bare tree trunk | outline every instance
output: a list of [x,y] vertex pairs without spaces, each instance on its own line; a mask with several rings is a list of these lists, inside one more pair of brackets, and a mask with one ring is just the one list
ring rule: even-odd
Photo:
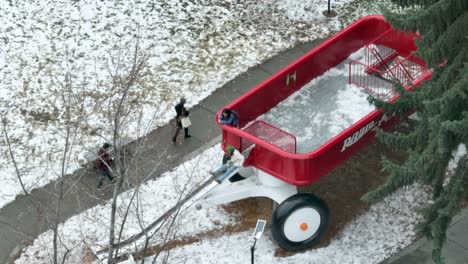
[[[126,172],[126,164],[122,164],[120,157],[121,157],[121,152],[119,144],[121,139],[121,128],[122,118],[125,114],[124,109],[125,104],[129,91],[140,77],[141,74],[144,68],[147,64],[147,56],[140,54],[138,39],[131,59],[133,62],[129,73],[126,75],[117,75],[112,76],[115,87],[123,89],[113,121],[113,135],[115,154],[117,176],[118,174],[118,182],[114,187],[111,208],[111,215],[109,235],[108,264],[113,264],[113,257],[115,238],[115,226],[117,206],[117,200],[125,180]],[[117,65],[117,67],[121,67],[121,65]]]
[[11,144],[8,133],[7,128],[7,121],[5,117],[2,117],[2,123],[3,131],[6,139],[7,147],[8,145],[9,154],[15,169],[17,177],[20,183],[22,189],[26,196],[30,197],[30,195],[28,191],[26,189],[21,177],[21,174],[19,170],[18,165],[16,161],[15,157],[11,148]]
[[[65,86],[67,97],[63,96],[63,101],[66,106],[66,117],[67,123],[65,141],[65,145],[62,158],[61,172],[59,182],[59,195],[57,201],[55,218],[53,230],[53,244],[54,260],[54,264],[58,264],[58,228],[60,221],[61,209],[63,200],[64,192],[63,188],[65,178],[67,162],[68,157],[71,131],[71,100],[73,95],[72,91],[71,82],[71,77],[68,72],[65,76]],[[62,263],[64,263],[67,255],[70,250],[63,244],[66,248],[66,252],[63,257]]]

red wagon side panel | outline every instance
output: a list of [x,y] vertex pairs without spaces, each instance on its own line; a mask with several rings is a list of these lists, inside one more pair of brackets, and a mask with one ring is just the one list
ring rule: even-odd
[[[374,131],[376,127],[388,128],[398,120],[382,115],[381,110],[375,110],[312,152],[302,154],[290,153],[238,128],[227,126],[221,126],[223,133],[223,148],[230,144],[241,150],[242,140],[247,140],[255,145],[245,162],[244,166],[253,166],[291,184],[298,185],[306,185],[314,182],[352,155],[374,137]],[[342,62],[352,53],[358,50],[390,29],[390,24],[386,22],[382,16],[368,16],[359,20],[312,50],[299,59],[226,106],[239,114],[241,128],[272,108],[315,78]],[[394,31],[399,36],[397,41],[385,44],[403,54],[409,54],[416,49],[413,38],[414,34],[405,34]]]

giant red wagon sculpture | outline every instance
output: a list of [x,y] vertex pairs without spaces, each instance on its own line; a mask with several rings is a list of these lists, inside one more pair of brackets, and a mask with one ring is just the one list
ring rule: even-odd
[[[335,79],[333,86],[342,89],[357,89],[369,95],[376,96],[391,101],[399,99],[394,90],[395,85],[400,84],[409,90],[430,77],[431,71],[425,67],[425,63],[412,54],[416,49],[414,42],[415,34],[400,32],[392,28],[382,17],[377,15],[362,18],[326,41],[226,106],[240,116],[240,123],[238,127],[222,125],[222,148],[232,145],[243,153],[246,159],[242,168],[238,171],[245,179],[238,181],[226,181],[221,184],[212,183],[202,199],[203,203],[220,204],[251,197],[269,197],[278,204],[274,211],[270,224],[274,240],[280,247],[290,250],[300,250],[308,247],[320,240],[328,224],[329,212],[325,202],[311,193],[297,193],[297,186],[310,185],[352,155],[373,138],[376,128],[388,129],[398,121],[396,117],[384,115],[380,110],[374,109],[365,114],[347,127],[336,133],[332,133],[310,149],[299,151],[301,144],[293,133],[264,120],[263,116],[298,91],[332,68],[345,65],[348,77]],[[333,105],[332,99],[334,95],[329,98],[315,98],[314,104]],[[306,130],[309,122],[303,118],[293,127]],[[317,90],[332,89],[322,80]],[[359,60],[349,56],[360,51]],[[319,127],[315,131],[330,132]]]

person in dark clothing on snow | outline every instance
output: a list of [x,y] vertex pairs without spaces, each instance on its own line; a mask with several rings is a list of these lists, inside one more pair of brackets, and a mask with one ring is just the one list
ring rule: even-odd
[[226,108],[225,107],[219,117],[219,122],[223,125],[229,125],[237,127],[239,124],[239,116],[234,112]]
[[97,168],[99,169],[100,173],[99,181],[97,189],[101,189],[103,184],[104,178],[106,177],[110,180],[111,184],[115,179],[112,175],[110,169],[110,167],[113,161],[112,155],[109,152],[110,144],[106,143],[105,142],[101,148],[100,148],[98,152],[97,163]]
[[[179,104],[175,105],[176,117],[176,132],[172,140],[175,144],[176,140],[176,139],[179,134],[181,129],[183,128],[181,119],[189,116],[189,112],[184,106],[186,100],[185,98],[181,98]],[[192,137],[190,136],[188,131],[188,127],[185,127],[184,130],[185,135],[184,136],[185,139]]]

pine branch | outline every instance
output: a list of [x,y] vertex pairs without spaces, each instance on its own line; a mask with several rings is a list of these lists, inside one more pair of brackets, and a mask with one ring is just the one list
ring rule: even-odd
[[443,9],[444,1],[434,0],[430,1],[418,0],[392,0],[392,2],[404,8],[412,8],[408,9],[404,13],[400,14],[396,14],[387,9],[386,11],[384,8],[384,15],[387,21],[391,23],[393,27],[404,31],[411,32],[415,32],[426,33],[430,28],[433,21],[432,13],[435,11]]
[[391,147],[402,150],[413,149],[416,145],[415,143],[419,136],[415,131],[413,131],[407,134],[395,134],[391,132],[386,132],[383,130],[378,130],[376,134],[377,139],[384,144]]
[[382,185],[375,190],[368,193],[364,195],[361,199],[367,201],[379,201],[398,190],[401,187],[410,185],[415,182],[416,178],[414,177],[415,173],[406,166],[401,166],[394,163],[384,156],[382,159],[382,163],[385,171],[390,171],[391,173],[390,177],[387,179],[386,183]]
[[464,112],[464,118],[460,120],[454,121],[446,121],[441,124],[442,127],[449,132],[453,133],[454,134],[462,140],[466,141],[468,138],[468,126],[467,128],[468,120],[468,112]]
[[405,150],[408,154],[406,161],[401,165],[396,164],[385,158],[381,159],[383,166],[390,174],[385,184],[363,196],[364,200],[377,201],[394,192],[399,188],[418,181],[432,187],[433,203],[421,210],[424,220],[417,228],[433,242],[433,260],[437,263],[443,263],[442,252],[447,229],[453,216],[457,213],[468,186],[467,153],[460,159],[454,173],[447,182],[446,171],[456,149],[462,144],[468,144],[468,63],[468,0],[434,0],[430,1],[408,0],[391,0],[405,9],[396,14],[386,10],[384,14],[393,27],[407,31],[418,32],[421,37],[416,40],[418,48],[417,54],[426,61],[428,66],[434,68],[431,80],[425,82],[411,94],[399,87],[400,98],[394,102],[388,103],[372,98],[368,100],[386,112],[403,115],[409,111],[416,111],[418,115],[417,121],[411,132],[403,134],[394,134],[382,132],[377,132],[378,140],[393,147]]
[[432,256],[435,263],[443,263],[443,259],[441,255],[443,245],[446,239],[446,231],[450,223],[453,216],[460,211],[460,204],[464,197],[464,183],[468,170],[468,156],[466,155],[459,161],[456,172],[452,177],[449,183],[443,187],[443,190],[438,198],[434,200],[434,203],[422,210],[425,221],[418,225],[417,228],[419,230],[430,239],[433,239],[433,249]]
[[466,46],[461,48],[458,55],[452,60],[447,60],[447,64],[442,67],[438,67],[433,74],[433,81],[429,82],[432,84],[431,89],[427,89],[426,93],[429,99],[436,99],[440,98],[442,93],[448,90],[452,87],[452,84],[460,79],[463,79],[466,74],[468,73],[466,63],[468,59],[468,42]]
[[395,114],[399,116],[405,116],[409,113],[414,111],[418,111],[423,108],[421,93],[420,91],[425,88],[421,87],[417,90],[413,92],[410,92],[401,85],[395,85],[395,91],[401,96],[397,101],[391,102],[385,101],[376,97],[368,97],[368,101],[373,104],[378,108],[382,109],[386,113]]
[[[443,32],[432,32],[436,30],[431,30],[429,36],[434,35],[433,39],[436,41],[432,43],[431,37],[426,41],[430,43],[430,46],[425,49],[421,49],[418,53],[422,55],[425,59],[428,65],[438,65],[443,58],[453,59],[458,53],[460,49],[467,43],[466,36],[463,32],[466,32],[466,25],[468,25],[468,12],[465,13],[444,30],[439,30]],[[441,16],[445,16],[447,15],[442,13]]]
[[439,0],[392,0],[392,2],[399,5],[403,7],[422,6],[428,6],[438,1]]

